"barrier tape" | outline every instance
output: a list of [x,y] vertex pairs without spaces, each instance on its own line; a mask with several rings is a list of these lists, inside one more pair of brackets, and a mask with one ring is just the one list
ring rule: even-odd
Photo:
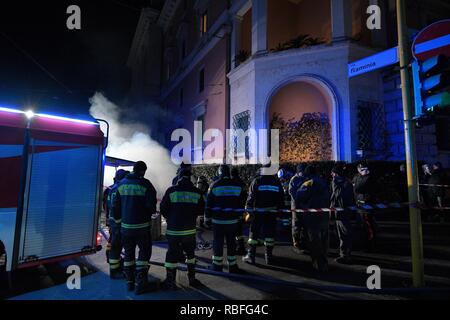
[[424,186],[439,187],[443,187],[450,188],[450,185],[446,185],[434,184],[419,184],[419,186]]
[[410,206],[421,209],[440,210],[450,210],[450,207],[428,207],[423,205],[419,203],[414,204],[406,203],[392,203],[388,204],[380,204],[368,205],[352,206],[344,208],[320,208],[298,209],[263,209],[257,208],[253,209],[249,208],[245,209],[239,208],[225,208],[217,207],[207,208],[207,210],[227,212],[233,212],[242,213],[246,212],[251,213],[294,213],[292,212],[301,213],[334,213],[346,211],[374,210],[395,209],[399,209]]

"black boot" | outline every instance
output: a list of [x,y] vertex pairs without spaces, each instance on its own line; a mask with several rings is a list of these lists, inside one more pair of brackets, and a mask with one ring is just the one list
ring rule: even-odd
[[135,294],[138,295],[151,292],[156,291],[157,287],[155,283],[155,285],[150,284],[148,280],[148,270],[146,267],[145,269],[141,269],[137,271],[136,276],[136,281]]
[[110,279],[116,280],[123,279],[125,278],[123,270],[120,268],[116,269],[110,269]]
[[230,265],[229,268],[229,273],[232,273],[237,274],[241,273],[241,271],[238,266],[237,264],[233,264],[235,265]]
[[265,261],[267,265],[269,265],[273,264],[273,256],[272,251],[273,253],[273,246],[266,246],[265,257]]
[[211,271],[212,270],[218,272],[223,272],[223,265],[218,265],[214,263],[210,266]]
[[127,284],[127,290],[130,291],[134,291],[135,289],[135,268],[133,267],[125,267],[124,269],[124,273],[126,278]]
[[237,242],[236,251],[237,255],[244,256],[246,252],[245,247],[244,239],[242,238],[240,239],[238,239]]
[[162,288],[166,290],[176,290],[177,288],[175,281],[176,283],[176,275],[177,269],[173,269],[167,268],[166,271],[167,273],[166,278],[163,282],[162,284]]
[[254,264],[255,264],[256,248],[256,246],[254,245],[250,245],[250,246],[247,250],[247,254],[242,260],[247,263]]
[[199,280],[195,278],[195,264],[187,264],[188,270],[188,275],[189,285],[192,287],[198,287],[202,285],[200,281]]

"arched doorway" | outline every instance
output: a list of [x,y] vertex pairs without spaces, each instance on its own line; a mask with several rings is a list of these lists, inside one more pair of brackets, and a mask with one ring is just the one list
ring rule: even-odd
[[280,129],[280,162],[286,162],[323,161],[332,160],[337,158],[335,132],[336,103],[331,89],[319,80],[307,77],[301,77],[283,84],[279,86],[273,91],[267,107],[267,116],[268,126],[272,129]]

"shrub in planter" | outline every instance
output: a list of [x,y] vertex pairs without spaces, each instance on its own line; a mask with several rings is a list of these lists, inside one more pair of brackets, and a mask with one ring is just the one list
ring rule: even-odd
[[[401,180],[399,169],[401,162],[377,161],[368,161],[369,167],[373,176],[376,177],[379,185],[377,197],[380,202],[387,203],[401,201],[400,190],[402,183],[407,183]],[[312,165],[316,168],[319,175],[328,181],[331,181],[331,170],[338,163],[333,161],[326,161],[304,162],[293,161],[289,162],[284,162],[280,164],[280,168],[288,170],[295,174],[297,165],[301,163]],[[216,176],[218,165],[199,165],[193,167],[193,173],[195,180],[200,176],[205,176],[208,180],[210,184]],[[248,187],[256,175],[261,165],[237,165],[240,176]],[[338,162],[345,167],[346,177],[352,180],[357,173],[357,167],[358,163],[352,163]]]

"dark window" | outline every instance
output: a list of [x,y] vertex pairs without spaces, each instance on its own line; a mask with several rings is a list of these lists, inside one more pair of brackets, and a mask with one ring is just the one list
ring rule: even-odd
[[186,56],[186,41],[184,40],[183,39],[181,47],[181,52],[182,58],[183,60]]
[[363,101],[358,101],[358,149],[363,151],[365,156],[369,158],[373,158],[380,155],[386,149],[385,130],[385,117],[382,104]]
[[439,150],[448,151],[450,151],[450,116],[441,116],[443,117],[438,117],[436,120],[436,134],[437,146]]
[[184,104],[184,92],[183,87],[180,91],[179,98],[179,107],[182,108]]
[[200,93],[204,91],[205,87],[205,70],[203,67],[200,71],[199,76],[199,91]]
[[171,75],[171,70],[170,63],[167,63],[166,76],[166,80],[169,80]]
[[[244,131],[244,133],[248,131],[250,128],[250,111],[246,111],[241,113],[237,114],[233,117],[233,128],[234,130],[238,130],[240,129]],[[236,154],[240,154],[244,152],[245,152],[245,156],[248,160],[250,156],[249,151],[249,138],[250,137],[246,136],[245,141],[245,148],[244,150],[242,145],[238,145],[237,137],[234,138],[234,151]]]

